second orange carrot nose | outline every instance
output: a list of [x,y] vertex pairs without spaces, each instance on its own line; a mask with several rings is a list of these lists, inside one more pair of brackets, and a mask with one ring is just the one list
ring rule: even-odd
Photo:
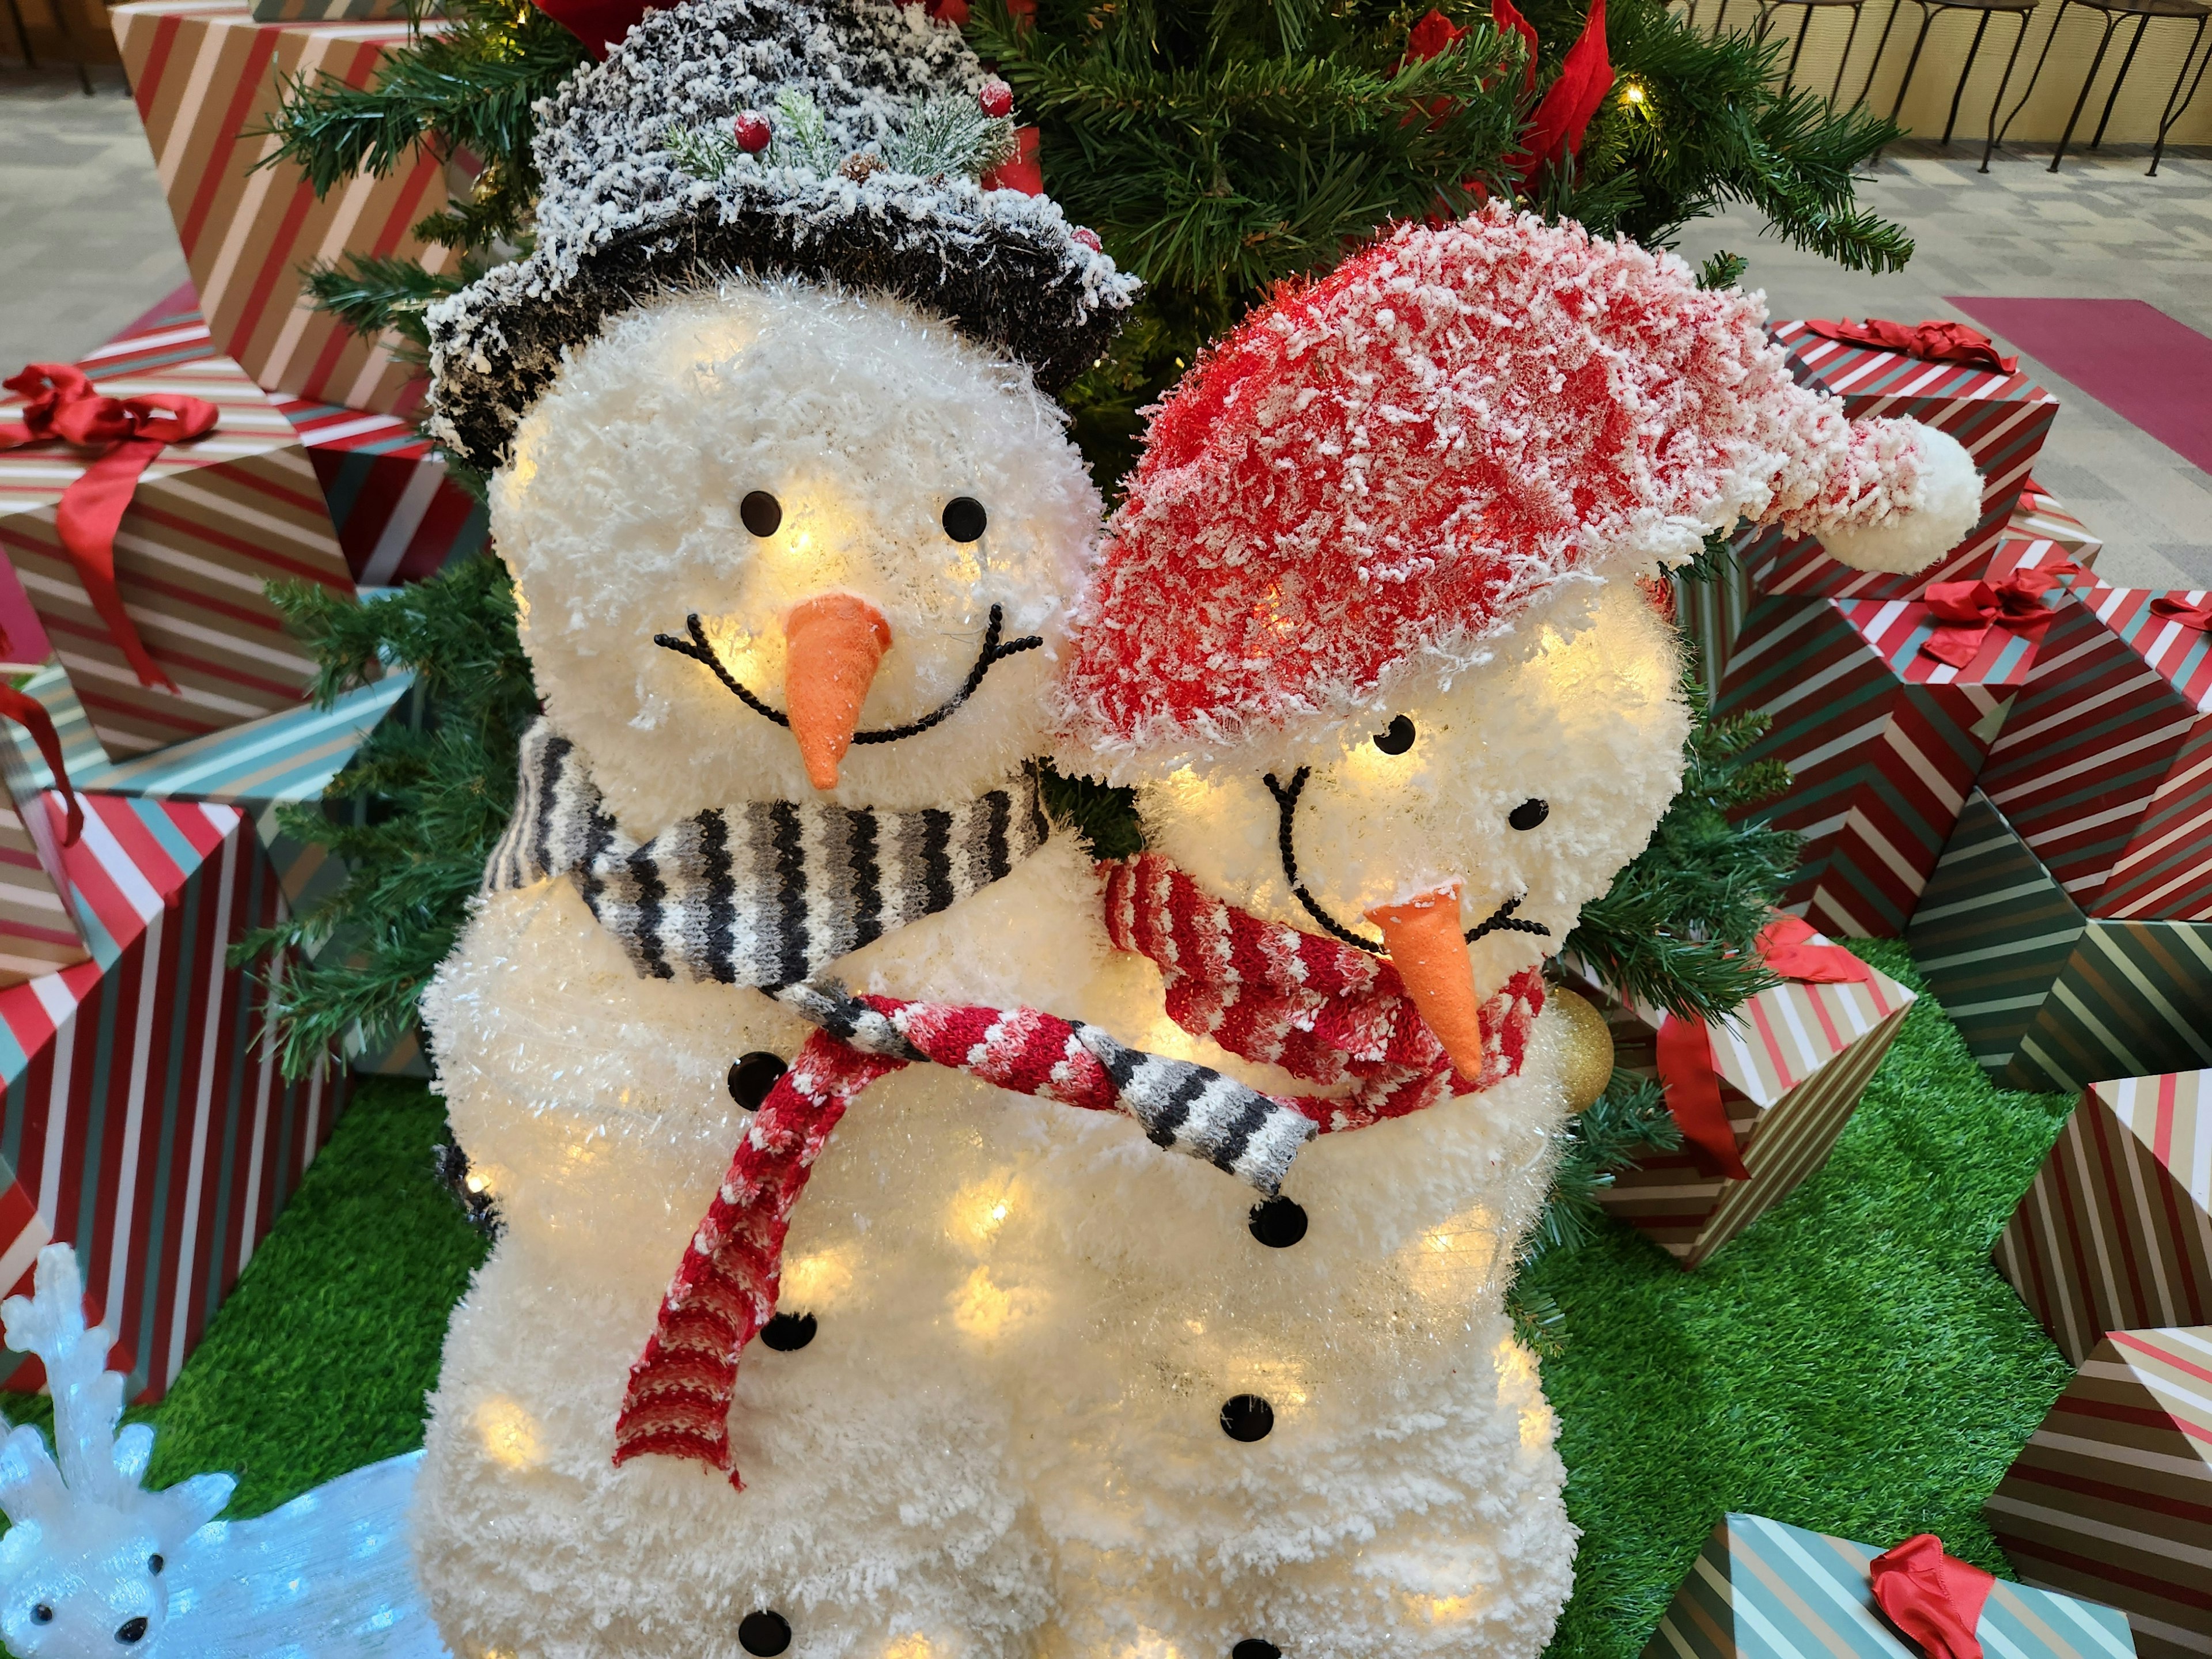
[[1461,1077],[1471,1081],[1480,1075],[1485,1052],[1471,961],[1460,924],[1459,886],[1455,884],[1366,912],[1367,919],[1380,929],[1390,959],[1423,1018],[1440,1041]]
[[786,618],[787,661],[785,695],[787,714],[811,782],[819,791],[836,787],[841,762],[850,748],[861,711],[881,659],[893,641],[890,626],[879,610],[867,600],[849,593],[829,592],[800,602]]

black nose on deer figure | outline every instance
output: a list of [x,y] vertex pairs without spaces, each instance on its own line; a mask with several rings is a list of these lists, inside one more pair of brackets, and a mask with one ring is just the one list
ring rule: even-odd
[[143,1615],[132,1617],[118,1627],[115,1638],[119,1644],[134,1644],[143,1640],[148,1632],[148,1620]]

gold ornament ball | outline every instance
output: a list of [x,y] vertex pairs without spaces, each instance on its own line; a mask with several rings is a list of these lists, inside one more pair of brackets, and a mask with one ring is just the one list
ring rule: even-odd
[[1564,988],[1552,987],[1547,989],[1547,1003],[1558,1012],[1561,1025],[1562,1078],[1572,1111],[1578,1114],[1595,1103],[1607,1087],[1614,1065],[1614,1047],[1611,1033],[1601,1014],[1586,998]]

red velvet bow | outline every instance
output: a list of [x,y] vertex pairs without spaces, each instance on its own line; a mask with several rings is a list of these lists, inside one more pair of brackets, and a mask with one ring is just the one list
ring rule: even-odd
[[2062,560],[2048,565],[2018,568],[1994,583],[1984,580],[1930,584],[1925,599],[1938,625],[1919,648],[1921,653],[1954,667],[1965,668],[1974,660],[1993,625],[2018,629],[2047,621],[2056,613],[2042,602],[2042,594],[2063,576],[2087,574],[2086,568],[2073,562]]
[[1992,1574],[1946,1553],[1937,1535],[1923,1532],[1906,1540],[1869,1563],[1870,1588],[1876,1601],[1893,1623],[1921,1648],[1929,1659],[1983,1659],[1984,1650],[1974,1632],[1994,1581]]
[[18,422],[0,422],[0,450],[58,440],[100,453],[65,489],[57,507],[55,528],[87,594],[143,685],[178,690],[168,674],[153,660],[125,610],[115,580],[113,537],[143,471],[170,444],[196,440],[216,428],[219,412],[216,404],[188,396],[155,393],[121,400],[101,394],[82,371],[70,365],[34,364],[0,385],[27,399]]
[[1869,318],[1860,323],[1808,319],[1803,326],[1826,338],[1872,346],[1928,361],[1955,362],[2011,374],[2016,370],[2018,357],[1999,356],[1990,337],[1966,324],[1930,319],[1914,325],[1887,319]]
[[[1545,167],[1579,152],[1587,128],[1613,83],[1614,73],[1608,58],[1604,0],[1592,0],[1582,33],[1568,51],[1560,71],[1534,112],[1525,149],[1505,162],[1526,181]],[[1523,30],[1528,28],[1507,0],[1493,0],[1493,6],[1503,5]],[[1505,15],[1497,13],[1501,28],[1509,25]]]
[[[1703,1172],[1736,1181],[1749,1180],[1722,1097],[1711,1030],[1705,1022],[1665,1014],[1656,1032],[1656,1068],[1670,1114],[1682,1132],[1686,1146]],[[1754,947],[1766,967],[1781,979],[1806,983],[1868,982],[1871,969],[1843,947],[1812,943],[1816,931],[1801,918],[1784,915],[1774,919],[1756,939]]]
[[2195,631],[2212,633],[2212,596],[2203,602],[2192,603],[2185,599],[2161,595],[2152,599],[2149,607],[2153,614]]

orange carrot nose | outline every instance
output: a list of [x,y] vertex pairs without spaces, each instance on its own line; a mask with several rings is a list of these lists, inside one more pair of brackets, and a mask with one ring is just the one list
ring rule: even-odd
[[1459,1074],[1469,1081],[1480,1076],[1485,1048],[1471,962],[1459,921],[1459,885],[1455,883],[1403,902],[1368,910],[1366,918],[1381,930],[1389,958],[1423,1018],[1440,1041]]
[[787,653],[785,693],[787,717],[811,784],[821,791],[836,787],[841,761],[850,748],[860,715],[881,658],[893,641],[890,626],[878,609],[865,599],[849,593],[829,592],[804,600],[791,611],[785,623]]

